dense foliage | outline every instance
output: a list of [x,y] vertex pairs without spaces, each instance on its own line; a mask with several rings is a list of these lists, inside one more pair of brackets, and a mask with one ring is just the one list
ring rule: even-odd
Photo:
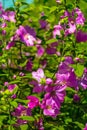
[[0,130],[63,130],[87,130],[87,81],[87,19],[86,0],[50,0],[35,0],[33,3],[29,4],[23,0],[18,0],[14,2],[14,7],[4,10],[1,3],[0,6]]

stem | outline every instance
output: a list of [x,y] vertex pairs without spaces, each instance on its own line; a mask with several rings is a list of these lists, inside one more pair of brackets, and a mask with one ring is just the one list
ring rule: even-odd
[[6,100],[9,106],[8,110],[9,116],[9,130],[12,130],[11,119],[11,110],[10,112],[11,106],[9,100],[8,99]]
[[13,2],[14,7],[15,6],[15,2],[16,1],[12,0]]
[[22,59],[22,43],[20,43],[20,55]]
[[11,116],[10,107],[9,109],[9,117],[10,125],[9,130],[12,130],[11,120]]

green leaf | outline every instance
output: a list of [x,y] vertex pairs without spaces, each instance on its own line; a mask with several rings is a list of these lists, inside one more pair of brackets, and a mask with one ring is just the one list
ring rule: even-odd
[[81,77],[83,73],[84,69],[84,66],[80,64],[79,65],[78,63],[77,68],[75,72],[78,77]]
[[19,66],[24,67],[26,66],[28,60],[26,60],[26,61],[20,64],[19,65]]
[[47,44],[50,44],[54,42],[57,42],[57,39],[54,38],[49,40],[45,43]]
[[72,122],[72,118],[66,118],[65,123],[67,124],[71,122]]
[[9,103],[14,107],[17,107],[18,106],[17,102],[13,101]]
[[76,65],[72,65],[72,66],[75,70],[75,74],[79,77],[81,77],[83,73],[84,69],[84,66],[82,64],[78,64]]
[[8,129],[9,130],[15,130],[13,126],[9,126]]
[[20,118],[24,120],[30,121],[34,121],[35,119],[31,116],[21,116]]
[[69,91],[75,93],[77,91],[73,89],[74,88],[68,87],[67,86],[66,91]]
[[21,130],[27,130],[28,129],[28,125],[22,125],[20,126]]
[[63,126],[59,126],[59,129],[57,130],[64,130],[64,127]]
[[52,8],[51,6],[50,13],[51,13],[57,10],[57,6],[53,6]]
[[3,123],[3,120],[6,120],[7,116],[5,115],[0,115],[0,125],[4,124]]
[[84,128],[84,124],[83,124],[80,122],[74,122],[79,128],[83,129]]
[[22,103],[26,104],[30,101],[28,100],[26,100],[18,99],[17,98],[13,101],[20,103]]
[[21,81],[19,80],[15,80],[10,82],[9,83],[9,84],[13,84],[18,83]]

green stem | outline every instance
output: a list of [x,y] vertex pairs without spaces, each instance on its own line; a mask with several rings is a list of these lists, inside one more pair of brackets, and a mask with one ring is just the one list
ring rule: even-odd
[[10,125],[9,130],[12,130],[11,120],[11,116],[10,107],[9,109],[9,117]]
[[15,2],[16,1],[12,0],[13,2],[14,7],[15,6]]

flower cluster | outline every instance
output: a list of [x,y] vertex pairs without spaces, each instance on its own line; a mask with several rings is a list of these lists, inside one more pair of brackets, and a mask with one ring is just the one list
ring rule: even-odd
[[[44,6],[45,7],[40,6],[38,10],[36,10],[35,15],[39,11],[39,16],[35,19],[32,15],[32,9],[33,5],[26,8],[30,14],[23,15],[25,9],[20,7],[24,3],[16,3],[15,6],[18,6],[14,9],[10,9],[4,10],[0,3],[0,30],[1,34],[0,39],[1,37],[0,44],[0,75],[1,79],[0,84],[0,99],[1,97],[0,106],[1,104],[0,112],[2,112],[2,117],[0,123],[0,128],[6,128],[2,126],[3,122],[9,119],[5,125],[10,127],[19,127],[23,124],[27,128],[29,125],[29,129],[35,129],[39,130],[50,129],[53,127],[54,121],[58,123],[56,128],[57,130],[60,124],[65,123],[64,128],[67,129],[67,124],[73,121],[73,123],[79,125],[76,121],[78,113],[84,121],[82,122],[86,123],[86,118],[83,114],[87,112],[83,107],[81,103],[87,103],[85,96],[84,96],[86,92],[87,88],[87,57],[86,59],[87,53],[86,45],[87,39],[87,34],[86,30],[84,26],[86,24],[86,20],[80,8],[75,6],[73,9],[68,9],[68,5],[67,5],[65,0],[55,0],[58,7],[54,6],[53,8]],[[63,5],[66,5],[63,10],[61,16],[59,16],[59,20],[53,16],[55,14],[60,10]],[[52,124],[47,126],[46,120],[51,119]],[[87,129],[87,123],[84,129],[85,130]],[[64,118],[68,117],[69,121]],[[6,114],[6,119],[3,115]],[[51,19],[50,15],[52,14],[52,19]],[[80,129],[75,126],[75,128]],[[17,11],[13,10],[17,9]],[[9,118],[7,117],[9,114]],[[72,108],[70,107],[75,106]],[[46,1],[43,2],[46,3]],[[13,120],[13,122],[10,121]]]

